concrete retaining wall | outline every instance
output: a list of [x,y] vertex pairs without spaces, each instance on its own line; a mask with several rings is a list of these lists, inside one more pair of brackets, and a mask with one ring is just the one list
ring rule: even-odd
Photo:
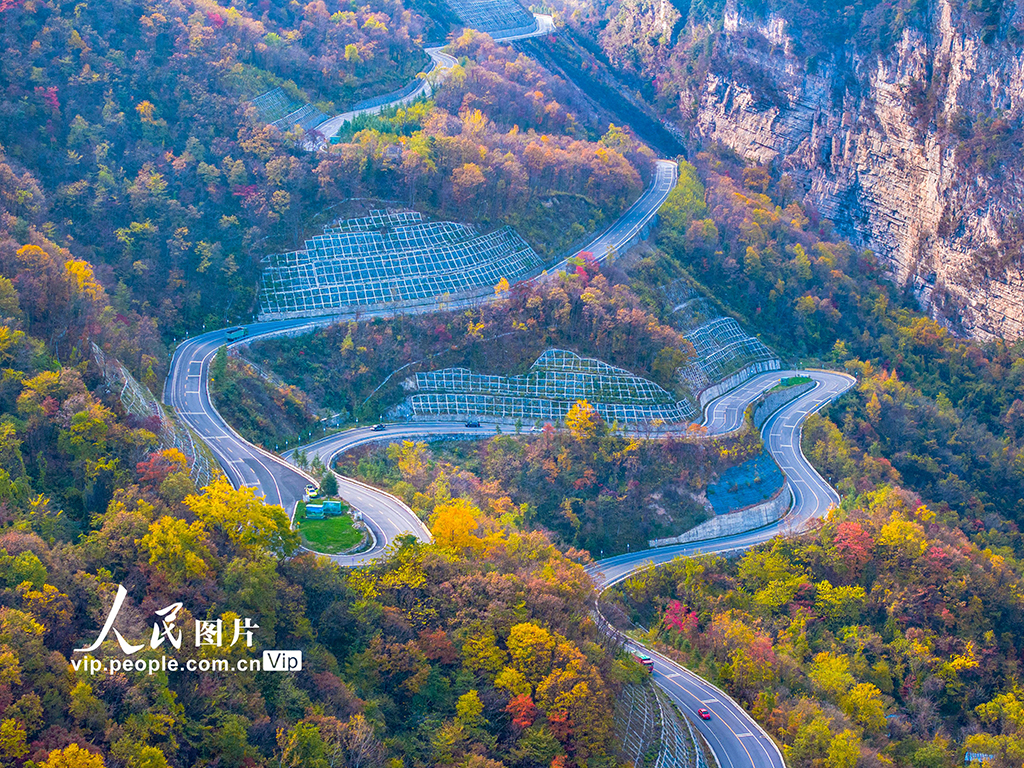
[[806,383],[767,393],[759,398],[753,405],[752,419],[755,427],[759,430],[770,416],[786,404],[815,387],[815,382],[811,381]]
[[752,364],[702,391],[699,396],[700,405],[703,409],[707,404],[721,395],[740,385],[757,374],[773,370],[780,370],[780,361],[773,359]]
[[651,548],[708,540],[742,533],[764,527],[781,519],[789,510],[792,500],[791,492],[788,483],[771,498],[764,502],[724,515],[719,515],[678,536],[648,541]]

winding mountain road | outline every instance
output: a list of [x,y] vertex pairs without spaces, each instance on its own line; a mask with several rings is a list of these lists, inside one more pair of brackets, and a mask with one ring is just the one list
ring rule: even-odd
[[[799,529],[812,519],[824,516],[839,500],[838,494],[808,462],[801,449],[801,429],[805,419],[853,386],[855,380],[848,375],[825,371],[778,371],[757,376],[708,405],[704,422],[711,434],[724,434],[741,426],[746,406],[783,377],[799,374],[813,378],[816,386],[780,408],[762,426],[762,436],[767,449],[783,470],[794,501],[789,514],[780,521],[760,529],[706,541],[667,547],[602,559],[588,569],[600,592],[648,566],[667,563],[676,558],[712,553],[723,554],[741,551],[765,542],[777,535]],[[695,724],[715,754],[721,768],[785,768],[784,759],[777,745],[751,716],[724,692],[663,655],[627,639],[626,646],[645,652],[656,660],[654,680]],[[711,711],[711,720],[706,721],[696,716],[699,707]]]
[[[588,569],[601,591],[649,564],[661,564],[680,556],[741,551],[823,515],[839,500],[835,492],[809,464],[800,449],[800,430],[805,417],[841,394],[854,384],[850,376],[822,371],[804,371],[817,385],[776,412],[761,429],[767,448],[782,467],[795,502],[786,519],[759,530],[708,541],[618,556],[596,562]],[[291,511],[312,477],[282,457],[248,443],[227,424],[214,407],[208,391],[209,367],[218,348],[227,343],[225,330],[217,330],[186,340],[175,350],[164,392],[164,401],[207,443],[235,487],[251,486],[269,502]],[[721,768],[785,768],[780,750],[748,713],[717,688],[656,652],[644,650],[656,659],[655,680],[695,724],[710,745]],[[344,566],[358,566],[380,556],[397,536],[409,533],[426,542],[430,533],[406,505],[392,495],[352,479],[339,477],[340,493],[362,513],[376,540],[372,549],[360,555],[333,558]],[[643,195],[609,228],[585,247],[600,261],[622,250],[648,226],[676,182],[676,163],[659,160],[654,179]],[[450,422],[428,423],[419,422],[390,427],[381,433],[365,427],[333,435],[306,446],[304,450],[329,466],[336,456],[366,442],[459,434],[484,436],[488,431]],[[710,434],[721,435],[741,427],[746,406],[788,372],[771,372],[752,379],[708,405],[704,422]],[[263,322],[249,324],[243,344],[262,337],[303,332],[354,317],[351,313],[326,317]],[[435,69],[450,69],[456,61],[436,48],[429,52]],[[320,127],[328,137],[357,112],[335,116]],[[527,36],[550,33],[550,16]],[[407,312],[430,312],[437,307],[429,303],[403,309]],[[700,706],[713,712],[709,722],[695,716]],[[362,310],[361,318],[387,314],[388,310]],[[406,103],[425,91],[420,90],[387,106]],[[548,267],[552,273],[565,268],[566,260]],[[380,111],[383,105],[360,112]],[[426,78],[422,89],[432,87]]]
[[[716,540],[633,553],[598,561],[589,570],[601,590],[649,565],[706,552],[731,552],[748,548],[827,512],[839,497],[807,462],[800,449],[800,428],[805,417],[852,386],[852,377],[823,371],[805,371],[817,385],[781,409],[766,422],[762,431],[766,446],[784,470],[795,501],[789,517],[766,528]],[[209,397],[208,382],[210,365],[218,348],[227,343],[224,329],[193,337],[176,348],[163,398],[210,447],[234,486],[252,486],[269,501],[291,511],[312,478],[286,459],[245,442],[220,416]],[[721,768],[784,768],[777,746],[741,707],[708,683],[668,659],[648,650],[657,659],[655,680],[693,721],[714,751]],[[380,556],[397,536],[409,533],[426,542],[430,533],[407,506],[394,496],[352,479],[339,477],[340,492],[362,514],[374,537],[374,547],[359,555],[333,557],[342,566],[360,566]],[[450,422],[419,422],[389,427],[381,433],[368,427],[350,430],[323,438],[303,448],[309,457],[318,456],[329,467],[337,455],[367,442],[449,435],[483,436],[489,430]],[[651,220],[675,183],[675,164],[662,162],[649,190],[622,217],[587,248],[599,258],[628,244]],[[710,435],[721,435],[741,427],[746,406],[783,377],[797,372],[780,371],[759,375],[709,404],[704,421]],[[304,332],[348,318],[338,316],[248,324],[244,344],[261,337]],[[694,716],[699,706],[713,712],[710,722]]]
[[[322,135],[325,141],[335,136],[343,125],[361,115],[368,114],[380,114],[383,110],[407,105],[422,97],[429,97],[437,85],[446,78],[458,63],[456,58],[444,52],[441,47],[424,48],[431,60],[430,68],[419,74],[420,83],[411,93],[384,104],[353,110],[333,116],[316,126],[315,130]],[[551,34],[554,30],[553,18],[549,15],[541,14],[534,14],[537,25],[533,31],[511,35],[498,33],[491,35],[494,42],[508,42]]]
[[[252,487],[270,503],[279,504],[290,512],[302,497],[305,486],[312,481],[309,475],[280,457],[247,442],[225,422],[212,403],[208,387],[209,369],[217,349],[226,344],[233,346],[265,337],[311,331],[318,327],[356,318],[354,312],[328,316],[259,322],[246,325],[246,338],[228,343],[225,329],[208,332],[185,341],[175,350],[164,389],[164,400],[208,445],[234,485]],[[645,192],[618,220],[583,249],[599,254],[609,245],[620,248],[629,242],[649,224],[673,187],[676,176],[676,163],[660,160],[657,172]],[[357,565],[377,556],[401,532],[412,531],[422,538],[428,534],[406,508],[383,503],[373,508],[362,508],[357,501],[357,506],[378,542],[370,552],[338,561],[348,565]],[[437,311],[437,303],[426,302],[402,307],[406,314]],[[476,298],[448,301],[446,307],[453,309],[494,299],[493,294],[484,299]],[[358,316],[364,319],[392,314],[389,308],[361,309]]]
[[420,83],[412,92],[391,102],[361,109],[351,110],[334,116],[316,126],[315,130],[324,136],[324,140],[329,140],[337,134],[342,125],[361,115],[368,114],[372,115],[381,113],[383,110],[407,105],[422,97],[429,97],[433,92],[434,87],[450,74],[451,70],[458,62],[454,57],[446,53],[439,47],[424,48],[431,60],[431,67],[420,75]]

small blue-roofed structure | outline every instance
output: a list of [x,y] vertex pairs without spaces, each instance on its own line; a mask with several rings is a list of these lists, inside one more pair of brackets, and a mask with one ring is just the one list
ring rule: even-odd
[[968,766],[972,764],[984,765],[986,763],[995,759],[996,755],[992,754],[972,752],[965,752],[964,764]]

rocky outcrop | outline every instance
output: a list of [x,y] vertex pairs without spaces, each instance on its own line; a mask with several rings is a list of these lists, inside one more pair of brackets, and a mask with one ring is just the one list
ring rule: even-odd
[[[717,140],[756,162],[772,162],[793,177],[809,201],[845,235],[879,255],[897,282],[911,286],[924,307],[959,332],[979,338],[1024,336],[1024,206],[1024,158],[1020,152],[1021,118],[1024,113],[1024,48],[996,36],[945,0],[938,1],[884,51],[864,51],[849,43],[809,60],[797,54],[790,22],[774,15],[765,20],[747,18],[732,4],[727,6],[718,51],[698,93],[681,94],[681,111],[695,109],[697,128],[704,139]],[[1011,24],[1024,24],[1024,9],[1003,8]]]

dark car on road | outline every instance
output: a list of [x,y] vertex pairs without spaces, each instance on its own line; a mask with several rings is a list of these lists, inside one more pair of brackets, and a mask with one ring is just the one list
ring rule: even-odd
[[378,423],[373,427],[373,431],[377,432],[381,431],[385,431],[387,427],[387,425],[382,423]]
[[474,420],[470,420],[465,423],[466,428],[481,428],[481,422]]

